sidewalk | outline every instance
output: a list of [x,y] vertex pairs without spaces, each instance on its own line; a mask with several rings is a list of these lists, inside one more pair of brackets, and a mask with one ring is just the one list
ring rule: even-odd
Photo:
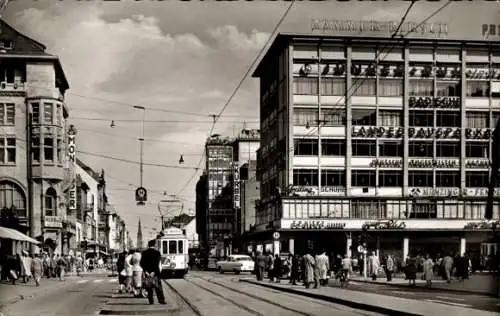
[[[21,281],[17,281],[15,286],[10,282],[4,281],[0,281],[0,311],[7,305],[13,304],[21,300],[32,298],[38,296],[36,295],[45,294],[52,289],[56,289],[69,283],[67,282],[61,281],[58,279],[52,278],[50,279],[42,279],[39,286],[37,287],[32,278],[29,283],[22,283]],[[67,277],[67,279],[71,279],[74,277]]]
[[[448,283],[440,278],[435,278],[432,282],[432,286],[429,290],[444,290],[458,292],[481,294],[490,296],[497,297],[497,277],[492,274],[471,274],[468,280],[464,280],[461,284],[458,280],[452,280],[452,282]],[[352,274],[351,280],[359,282],[381,284],[398,287],[409,287],[409,282],[402,277],[394,278],[388,283],[385,277],[378,277],[376,281],[374,281],[370,278],[364,278],[358,274]],[[417,275],[418,277],[416,281],[417,287],[424,287],[426,283],[425,281],[420,279],[420,275]]]
[[423,303],[417,300],[388,296],[373,293],[359,292],[337,288],[327,287],[322,287],[318,289],[306,289],[302,286],[295,286],[283,283],[270,283],[268,280],[264,281],[257,281],[254,279],[240,279],[240,282],[245,282],[262,286],[290,293],[306,296],[312,298],[349,306],[353,308],[392,315],[398,315],[411,316],[420,315],[424,316],[433,315],[454,315],[475,316],[498,315],[498,313],[490,312],[467,308],[453,306],[430,302]]

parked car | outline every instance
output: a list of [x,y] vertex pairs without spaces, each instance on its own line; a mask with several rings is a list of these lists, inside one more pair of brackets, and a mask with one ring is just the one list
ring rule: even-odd
[[219,273],[230,272],[234,272],[235,274],[239,274],[242,272],[253,272],[255,263],[251,257],[247,255],[229,255],[226,260],[222,260],[217,262],[217,269]]

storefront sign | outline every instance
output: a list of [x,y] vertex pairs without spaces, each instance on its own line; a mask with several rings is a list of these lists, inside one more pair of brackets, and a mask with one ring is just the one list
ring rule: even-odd
[[460,195],[460,188],[443,188],[421,187],[414,187],[408,189],[408,195],[411,197],[427,197],[425,196],[434,197],[456,197]]
[[293,221],[290,225],[290,229],[344,229],[347,223],[343,222],[338,222],[326,220],[300,220],[298,221]]
[[408,161],[408,167],[411,168],[458,168],[459,164],[458,160],[444,160],[422,159],[411,159],[409,160]]
[[236,210],[240,208],[240,175],[239,171],[238,164],[235,163],[233,166],[233,206]]
[[316,19],[312,19],[311,27],[311,31],[332,32],[338,33],[339,32],[360,34],[363,33],[378,33],[391,34],[398,31],[403,34],[409,32],[422,35],[430,35],[439,36],[448,34],[448,24],[444,23],[428,23],[406,22],[400,25],[400,21],[379,21],[357,20]]
[[370,166],[371,167],[391,168],[401,168],[402,166],[402,160],[390,159],[375,159],[371,161]]
[[62,228],[62,221],[61,217],[57,216],[45,216],[44,219],[44,226],[48,228]]
[[401,221],[391,220],[385,220],[387,221],[382,221],[366,222],[362,227],[363,230],[375,229],[380,230],[386,230],[386,229],[390,230],[395,229],[405,229],[406,227],[406,223]]
[[491,139],[493,136],[493,130],[489,128],[466,128],[465,131],[465,135],[466,139]]
[[[464,196],[475,197],[484,197],[488,196],[488,188],[484,187],[479,187],[481,188],[464,188],[462,193],[463,193]],[[494,191],[494,196],[499,196],[500,194],[500,190],[499,188],[495,188]]]
[[500,69],[491,68],[485,67],[480,67],[482,68],[475,67],[477,68],[467,68],[465,74],[467,79],[500,79]]
[[436,98],[430,97],[409,97],[409,107],[412,108],[454,108],[458,109],[461,105],[461,101],[459,97],[434,97]]
[[69,210],[76,210],[77,192],[77,188],[76,183],[73,183],[73,184],[70,189],[69,192],[68,206]]
[[418,128],[410,127],[408,130],[408,136],[411,138],[437,138],[444,139],[448,138],[451,139],[459,139],[461,134],[460,128],[442,128],[422,127]]
[[469,223],[463,227],[465,228],[463,229],[470,230],[492,230],[493,228],[498,229],[500,229],[500,221],[483,221],[479,222],[475,222]]
[[399,138],[403,137],[404,133],[404,127],[387,127],[365,126],[352,126],[352,137],[380,137],[395,138]]
[[468,161],[467,159],[465,164],[466,168],[489,168],[490,166],[490,161],[486,159],[469,159]]
[[[321,188],[321,192],[324,193],[332,193],[345,194],[346,190],[345,187],[339,186],[322,186]],[[294,186],[293,185],[292,190],[296,192],[312,192],[317,191],[318,186]]]
[[68,135],[68,155],[70,163],[71,163],[75,164],[76,160],[76,145],[75,141],[76,135],[76,130],[73,125],[71,125],[67,133]]

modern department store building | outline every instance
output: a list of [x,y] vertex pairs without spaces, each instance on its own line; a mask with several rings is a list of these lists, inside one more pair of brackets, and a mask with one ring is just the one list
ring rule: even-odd
[[[494,204],[493,221],[484,222],[493,129],[500,115],[500,37],[497,26],[468,26],[471,36],[456,34],[449,24],[441,23],[427,23],[409,36],[390,38],[398,22],[313,20],[308,34],[279,34],[261,60],[254,74],[260,81],[261,146],[258,153],[258,172],[261,183],[261,198],[257,206],[256,224],[251,233],[253,246],[259,250],[301,253],[308,248],[323,249],[340,254],[353,252],[365,227],[368,249],[396,253],[405,256],[410,253],[435,254],[450,251],[472,251],[486,255],[496,252],[496,245],[492,241],[492,227],[499,219],[499,201]],[[403,34],[417,24],[405,23],[402,29]]]

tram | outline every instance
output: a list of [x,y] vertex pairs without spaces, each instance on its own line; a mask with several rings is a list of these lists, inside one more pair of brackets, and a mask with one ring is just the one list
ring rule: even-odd
[[166,278],[170,277],[177,278],[183,278],[188,271],[189,256],[188,253],[188,240],[182,229],[174,227],[164,229],[157,237],[156,242],[156,249],[161,253],[161,278]]

